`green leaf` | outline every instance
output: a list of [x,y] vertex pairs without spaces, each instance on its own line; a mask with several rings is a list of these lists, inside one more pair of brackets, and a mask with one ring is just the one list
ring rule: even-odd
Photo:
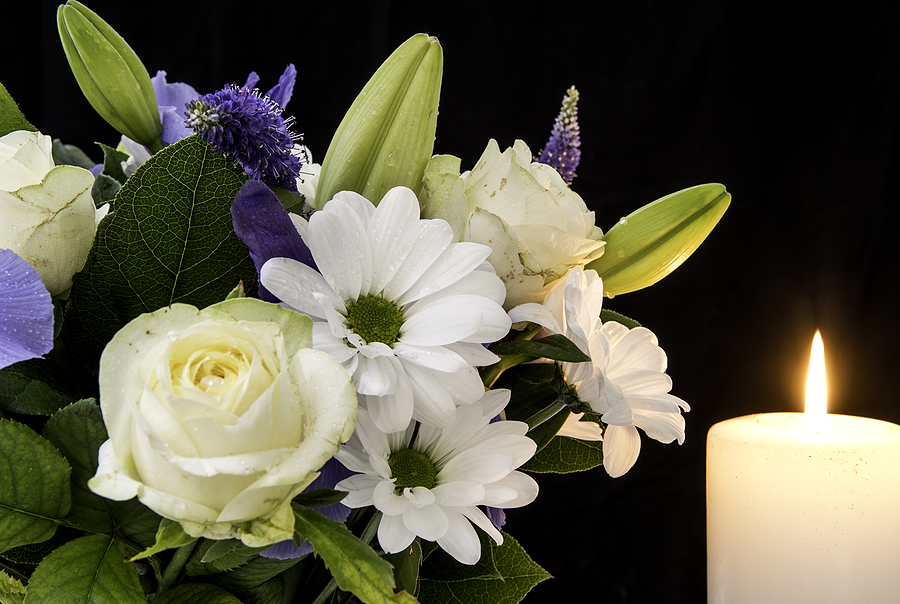
[[25,130],[34,132],[38,129],[28,122],[5,87],[0,82],[0,136],[4,136],[9,133],[20,130]]
[[578,363],[591,361],[590,357],[583,352],[572,342],[562,334],[555,334],[535,340],[512,340],[504,342],[499,342],[491,346],[491,351],[499,355],[521,355],[536,358],[544,358],[556,361]]
[[116,180],[121,184],[125,183],[127,179],[122,169],[121,163],[127,161],[129,154],[109,146],[102,143],[96,143],[100,147],[104,154],[103,161],[103,168],[102,173]]
[[518,469],[525,471],[537,473],[554,473],[561,474],[585,471],[602,465],[603,456],[602,451],[602,442],[596,441],[584,441],[562,436],[556,436],[530,460]]
[[108,438],[98,405],[94,399],[86,399],[70,405],[54,414],[45,425],[42,435],[60,450],[72,467],[72,508],[66,518],[67,522],[81,529],[96,532],[111,532],[114,526],[107,500],[92,493],[87,486],[87,480],[93,476],[97,469],[99,447]]
[[340,589],[351,592],[367,604],[378,604],[394,602],[411,604],[418,601],[414,597],[405,592],[394,594],[393,566],[379,557],[372,548],[353,535],[344,524],[333,521],[319,513],[303,507],[293,506],[296,522],[294,530],[314,545],[316,554],[321,557],[334,577]]
[[242,604],[241,600],[219,587],[206,583],[186,583],[177,586],[165,592],[160,596],[153,600],[154,604]]
[[106,203],[112,202],[121,187],[120,183],[113,178],[105,174],[101,173],[96,176],[92,188],[92,198],[96,207],[98,208]]
[[545,421],[529,429],[527,436],[536,442],[537,447],[536,454],[548,445],[556,435],[570,414],[569,410],[562,408],[554,415]]
[[58,521],[68,513],[71,505],[71,495],[69,483],[71,470],[68,463],[49,442],[24,425],[11,420],[0,419],[0,505],[0,552],[21,545],[45,541],[54,535]]
[[254,588],[292,567],[303,560],[302,558],[280,560],[275,558],[268,558],[256,555],[250,558],[248,562],[231,571],[214,575],[214,579],[217,584],[229,590],[246,590]]
[[323,488],[301,493],[292,500],[294,504],[309,508],[320,508],[330,506],[343,500],[348,494],[348,492]]
[[278,186],[268,185],[287,211],[292,213],[299,214],[303,211],[306,203],[305,196],[299,193]]
[[232,570],[241,566],[251,560],[252,555],[245,555],[234,550],[240,544],[240,540],[232,539],[219,541],[206,539],[202,539],[194,550],[185,566],[187,576],[205,576]]
[[645,288],[665,277],[683,263],[703,241],[716,225],[730,204],[731,196],[722,184],[706,184],[689,188],[666,196],[643,207],[622,219],[604,235],[605,250],[602,256],[589,263],[585,268],[596,270],[603,280],[604,294],[617,295]]
[[442,550],[434,551],[422,564],[420,601],[430,603],[501,604],[513,604],[521,601],[534,586],[552,576],[532,560],[515,539],[503,532],[503,546],[498,546],[488,537],[479,533],[482,543],[482,558],[477,564],[470,566],[460,564]]
[[75,539],[84,535],[83,531],[78,530],[61,525],[57,527],[56,531],[52,537],[43,542],[23,545],[7,550],[2,554],[2,558],[17,564],[22,564],[37,565],[50,553],[65,543]]
[[65,144],[59,139],[53,139],[52,146],[52,157],[55,165],[69,165],[79,167],[90,170],[96,163],[88,157],[86,153],[78,147],[70,144]]
[[10,412],[29,415],[50,415],[74,401],[73,397],[61,391],[62,385],[58,383],[46,369],[49,365],[45,359],[33,359],[12,365],[0,370],[0,407]]
[[385,559],[390,562],[394,569],[394,578],[397,589],[404,590],[411,594],[416,595],[418,591],[419,576],[420,568],[423,558],[423,554],[420,541],[417,537],[413,542],[406,550],[395,554],[386,554]]
[[137,545],[146,547],[155,541],[155,534],[161,518],[135,499],[121,502],[109,500],[93,493],[87,486],[87,481],[95,475],[98,465],[98,452],[100,447],[108,438],[99,407],[94,399],[86,399],[70,405],[50,418],[44,428],[43,435],[60,450],[72,466],[72,493],[73,505],[65,520],[72,525],[86,531],[98,533],[111,533],[126,538]]
[[601,310],[600,317],[602,323],[613,321],[625,325],[629,330],[642,325],[637,321],[619,313],[605,308]]
[[192,537],[186,533],[184,531],[180,524],[168,519],[164,519],[160,522],[156,537],[156,541],[153,545],[132,558],[132,561],[147,558],[155,554],[165,550],[178,548],[196,541],[197,537]]
[[0,570],[0,604],[22,604],[26,591],[25,586],[19,580],[12,577],[2,570]]
[[121,544],[105,536],[95,535],[80,538],[63,545],[48,556],[36,569],[29,582],[27,596],[29,602],[51,602],[55,604],[145,604],[146,600],[134,565],[125,562],[125,553]]
[[153,156],[121,188],[114,203],[115,211],[101,222],[92,251],[83,270],[75,275],[63,332],[66,342],[80,350],[87,365],[95,367],[104,346],[120,328],[137,316],[179,302],[202,308],[224,299],[239,281],[243,281],[251,295],[255,290],[256,271],[247,249],[234,235],[230,210],[234,196],[248,176],[238,167],[195,135],[167,147]]

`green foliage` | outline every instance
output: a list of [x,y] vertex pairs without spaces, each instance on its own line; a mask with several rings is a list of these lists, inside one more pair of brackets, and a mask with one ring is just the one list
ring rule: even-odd
[[235,539],[217,541],[206,539],[201,539],[185,566],[185,570],[188,576],[205,576],[236,569],[250,560],[250,556],[236,552],[235,548],[242,543]]
[[69,483],[71,470],[68,463],[49,442],[24,425],[10,420],[0,419],[0,476],[0,552],[21,545],[46,541],[56,532],[57,520],[61,519],[69,512],[72,500]]
[[92,198],[96,207],[100,207],[106,203],[112,202],[121,187],[119,182],[113,178],[105,174],[101,173],[96,176],[92,189]]
[[613,321],[621,324],[630,329],[642,326],[639,322],[631,318],[611,310],[605,309],[605,308],[601,310],[600,317],[602,323],[605,323],[609,321]]
[[52,144],[52,157],[55,165],[70,165],[90,170],[96,163],[89,158],[85,152],[75,145],[65,144],[59,139],[53,139]]
[[98,450],[107,439],[107,434],[98,405],[94,399],[86,399],[70,405],[53,415],[44,427],[43,436],[57,447],[71,465],[72,509],[65,518],[66,522],[85,531],[100,533],[108,533],[124,538],[138,547],[145,547],[154,542],[156,531],[161,519],[137,500],[118,502],[98,496],[88,489],[87,481],[95,475],[98,465]]
[[102,173],[116,180],[121,184],[125,183],[127,179],[121,167],[121,162],[127,161],[129,155],[123,152],[102,143],[97,143],[103,152],[103,166]]
[[557,361],[577,363],[590,361],[590,357],[583,352],[572,342],[562,334],[555,334],[535,340],[512,340],[504,342],[499,342],[491,346],[491,351],[499,355],[517,355],[529,357],[529,360],[536,358],[544,358]]
[[530,460],[518,469],[525,471],[537,473],[554,473],[561,474],[585,471],[602,465],[602,442],[584,441],[562,436],[556,436]]
[[51,604],[145,604],[146,600],[134,565],[126,562],[124,549],[120,543],[106,536],[93,535],[80,538],[63,545],[46,557],[36,569],[29,582],[27,590],[27,601]]
[[177,586],[165,592],[159,597],[153,600],[154,604],[242,604],[241,600],[228,592],[214,585],[205,583],[186,583]]
[[404,590],[413,595],[417,595],[419,586],[419,573],[423,558],[423,553],[420,541],[417,537],[413,542],[406,550],[393,554],[385,554],[385,559],[394,567],[394,578],[396,586],[398,590]]
[[251,294],[255,289],[256,271],[247,251],[233,232],[230,209],[234,196],[247,177],[242,170],[195,135],[167,147],[153,156],[129,179],[116,196],[113,213],[100,223],[95,242],[84,269],[75,275],[63,332],[66,342],[80,351],[85,362],[94,368],[105,345],[120,328],[137,316],[179,302],[202,308],[223,299],[242,280]]
[[163,519],[159,525],[154,544],[132,558],[134,560],[144,559],[163,551],[178,548],[196,541],[198,539],[185,533],[180,524],[168,519]]
[[393,566],[379,557],[371,547],[352,534],[345,525],[331,520],[319,513],[303,507],[293,506],[295,517],[295,530],[313,545],[318,556],[322,558],[334,577],[340,589],[351,592],[367,604],[410,603],[418,602],[414,597],[405,592],[394,594]]
[[37,131],[37,128],[28,122],[5,87],[0,82],[0,136],[3,136],[11,132],[20,130]]
[[339,491],[323,488],[301,493],[292,500],[294,504],[309,508],[320,508],[330,506],[343,500],[349,494],[345,491]]
[[503,533],[503,546],[498,546],[486,535],[479,533],[482,543],[482,556],[477,564],[470,566],[460,564],[439,548],[425,558],[421,570],[421,587],[419,596],[422,604],[464,603],[469,604],[513,604],[521,601],[534,586],[551,577],[548,573],[531,559],[518,543],[510,535]]
[[0,570],[0,604],[22,604],[24,600],[24,596],[26,592],[25,586],[19,580],[12,577],[2,570]]
[[0,370],[0,407],[10,412],[29,415],[50,415],[76,400],[64,391],[63,385],[53,378],[53,372],[48,370],[50,363],[45,359],[34,359],[17,363]]

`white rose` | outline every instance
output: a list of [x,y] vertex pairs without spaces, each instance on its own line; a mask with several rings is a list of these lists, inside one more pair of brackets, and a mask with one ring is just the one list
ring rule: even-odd
[[120,330],[107,346],[100,361],[100,403],[110,439],[100,447],[100,466],[88,486],[96,493],[117,501],[135,497],[159,514],[180,523],[189,535],[214,539],[240,538],[247,546],[259,547],[292,538],[294,520],[290,501],[318,476],[317,470],[337,452],[354,431],[357,398],[348,373],[329,354],[311,349],[312,325],[310,318],[262,301],[246,298],[226,301],[201,310],[180,303],[137,318]]
[[108,210],[108,204],[99,210],[95,209],[91,194],[94,177],[88,170],[73,166],[54,166],[52,155],[52,141],[49,137],[36,132],[15,131],[0,138],[0,215],[3,219],[0,235],[0,248],[9,248],[33,266],[52,295],[63,293],[71,286],[73,274],[82,268],[92,244],[97,225]]
[[549,288],[572,267],[582,265],[602,255],[604,243],[600,239],[602,231],[594,225],[594,213],[589,211],[580,196],[570,190],[556,171],[548,165],[532,162],[532,153],[521,139],[501,154],[496,141],[492,139],[474,169],[460,176],[464,179],[467,217],[464,240],[487,244],[494,250],[488,259],[507,287],[506,310],[526,302],[541,302]]

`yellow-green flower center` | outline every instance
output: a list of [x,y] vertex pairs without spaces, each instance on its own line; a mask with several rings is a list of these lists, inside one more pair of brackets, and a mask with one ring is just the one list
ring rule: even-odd
[[409,449],[403,449],[392,454],[388,461],[392,477],[396,478],[395,487],[399,492],[406,488],[423,487],[430,489],[436,487],[436,475],[437,471],[431,460],[425,454]]
[[366,343],[381,342],[390,346],[397,342],[400,330],[403,324],[403,314],[397,305],[381,296],[368,296],[358,300],[355,305],[348,307],[347,321],[351,329],[363,339]]

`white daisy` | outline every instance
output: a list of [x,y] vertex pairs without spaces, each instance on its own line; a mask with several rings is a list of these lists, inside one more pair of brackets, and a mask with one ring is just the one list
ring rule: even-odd
[[334,356],[351,374],[362,404],[382,432],[406,430],[411,418],[444,427],[452,422],[458,405],[479,399],[484,387],[474,366],[494,364],[499,358],[481,346],[507,335],[511,322],[502,305],[505,295],[504,285],[485,261],[491,248],[475,243],[452,243],[453,231],[444,220],[419,220],[419,203],[411,190],[399,186],[389,191],[377,207],[357,193],[340,192],[308,221],[293,218],[304,241],[310,249],[319,271],[288,258],[273,258],[263,265],[260,275],[263,285],[288,307],[314,318],[313,346]]
[[373,505],[384,514],[378,529],[379,544],[388,554],[403,551],[417,536],[436,543],[461,563],[473,565],[481,558],[480,542],[472,523],[485,531],[500,546],[503,537],[478,506],[483,505],[499,508],[521,507],[533,501],[538,491],[537,483],[529,476],[514,470],[533,456],[537,445],[526,435],[527,424],[515,421],[492,421],[509,402],[509,390],[493,390],[485,393],[480,401],[460,406],[452,423],[443,429],[413,422],[405,431],[387,435],[374,426],[369,413],[360,409],[354,434],[335,457],[356,474],[338,483],[334,489],[349,491],[343,503],[352,509]]
[[[630,329],[612,320],[601,324],[599,316],[602,299],[602,281],[595,271],[575,268],[548,293],[543,305],[524,304],[509,311],[513,321],[531,321],[539,324],[551,333],[562,333],[592,358],[590,363],[561,363],[566,382],[575,388],[578,399],[589,405],[607,426],[603,436],[603,464],[610,476],[617,477],[627,472],[634,464],[640,451],[640,437],[636,428],[641,428],[648,436],[666,444],[675,440],[683,444],[685,423],[681,411],[690,409],[686,402],[670,394],[672,380],[666,373],[667,359],[654,334],[644,327]],[[563,430],[559,434],[583,438],[585,427],[579,426],[579,433]],[[599,440],[596,434],[589,440]]]

